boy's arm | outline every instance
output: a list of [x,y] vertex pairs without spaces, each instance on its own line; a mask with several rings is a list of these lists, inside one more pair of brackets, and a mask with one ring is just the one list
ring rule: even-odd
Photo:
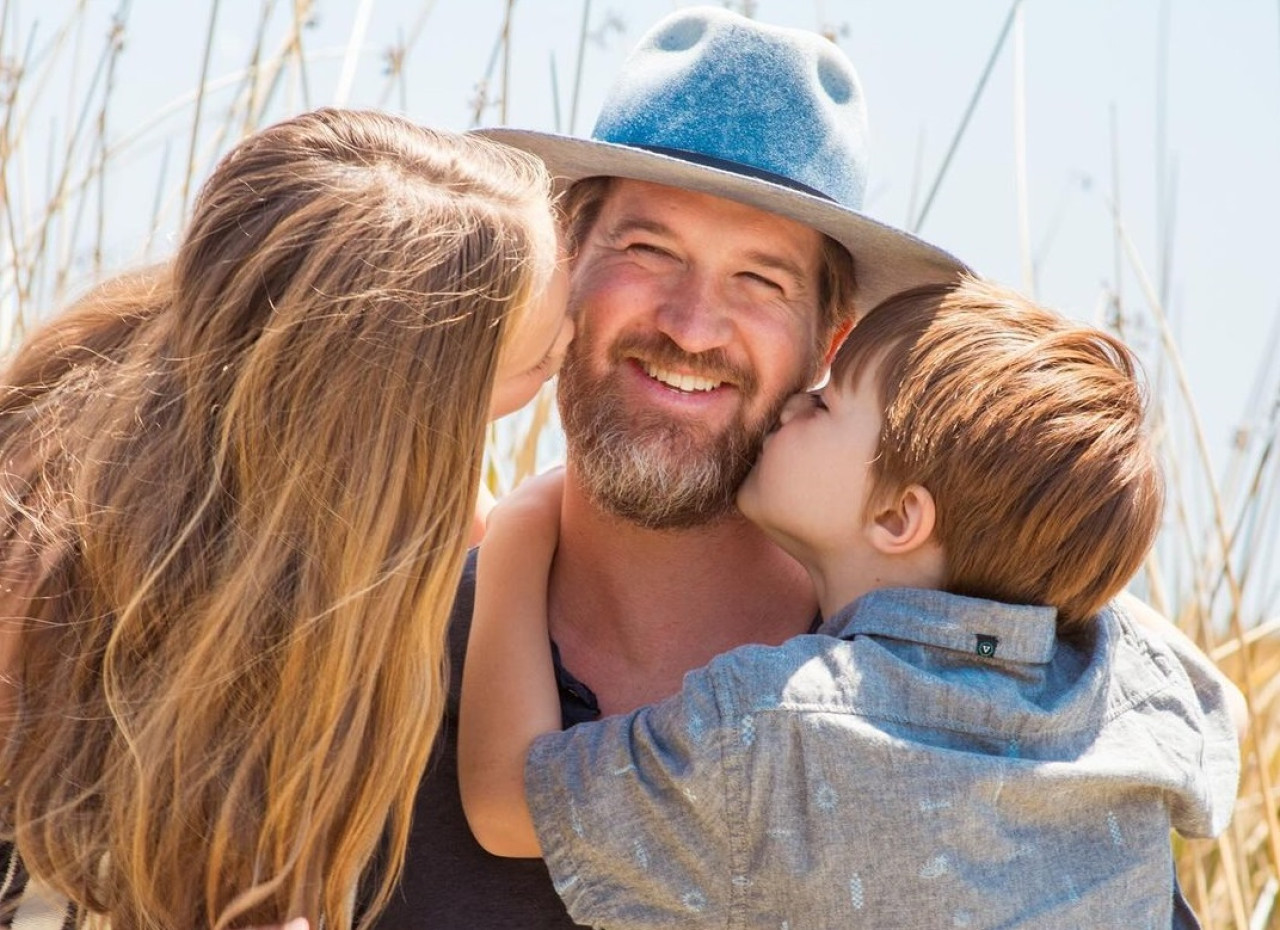
[[1142,600],[1125,591],[1117,597],[1117,601],[1137,624],[1152,634],[1170,645],[1185,662],[1190,660],[1207,675],[1216,680],[1223,693],[1227,712],[1235,729],[1239,742],[1243,744],[1249,733],[1249,719],[1248,706],[1243,694],[1217,667],[1190,638],[1160,613]]
[[[743,894],[735,881],[744,861],[761,861],[766,835],[744,822],[756,744],[754,722],[746,732],[729,683],[761,672],[731,654],[715,658],[709,667],[686,674],[680,693],[653,705],[539,736],[532,745],[525,770],[526,791],[547,868],[571,918],[578,924],[633,930],[680,930],[692,926],[725,926],[735,894]],[[758,912],[752,914],[758,925],[783,926],[781,917],[771,922]],[[762,876],[752,894],[772,901]]]
[[496,856],[539,857],[541,853],[524,793],[523,771],[529,746],[537,735],[560,730],[561,713],[547,630],[547,581],[557,542],[562,479],[558,472],[528,481],[495,508],[478,555],[476,600],[462,680],[458,769],[461,797],[468,823],[481,846]]
[[1185,836],[1208,837],[1218,835],[1226,826],[1234,810],[1238,787],[1241,742],[1248,729],[1247,705],[1241,693],[1192,641],[1154,609],[1134,597],[1123,593],[1116,602],[1152,642],[1162,644],[1168,655],[1178,663],[1196,699],[1198,716],[1188,717],[1186,722],[1198,730],[1202,740],[1198,761],[1204,775],[1199,803],[1190,806],[1174,805],[1174,828]]

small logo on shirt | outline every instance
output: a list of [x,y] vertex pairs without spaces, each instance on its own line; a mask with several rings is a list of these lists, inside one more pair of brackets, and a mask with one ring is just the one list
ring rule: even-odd
[[975,650],[977,654],[986,657],[994,657],[998,644],[998,637],[984,634],[975,634],[976,642]]

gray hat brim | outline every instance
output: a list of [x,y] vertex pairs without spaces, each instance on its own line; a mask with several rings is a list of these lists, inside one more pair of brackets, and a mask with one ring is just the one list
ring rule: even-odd
[[566,183],[596,176],[613,176],[682,188],[732,200],[796,221],[820,231],[844,246],[854,258],[857,283],[855,298],[859,317],[889,295],[920,284],[950,282],[969,269],[951,254],[912,235],[826,199],[778,183],[644,149],[613,143],[504,127],[477,129],[475,133],[540,157],[554,178]]

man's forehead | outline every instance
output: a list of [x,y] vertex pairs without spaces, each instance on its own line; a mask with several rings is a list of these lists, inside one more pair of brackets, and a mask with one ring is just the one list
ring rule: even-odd
[[797,221],[733,200],[706,193],[644,181],[614,177],[602,205],[602,225],[606,235],[616,235],[620,229],[646,229],[653,232],[678,235],[683,217],[698,217],[715,224],[727,235],[732,233],[756,243],[749,249],[767,263],[791,265],[806,276],[814,274],[819,264],[823,238],[820,232]]
[[814,236],[821,236],[816,230],[788,217],[766,211],[740,201],[701,191],[647,181],[616,177],[611,180],[605,202],[620,207],[640,209],[649,206],[668,209],[675,206],[690,210],[700,210],[715,213],[737,214],[763,224],[781,224],[795,231]]

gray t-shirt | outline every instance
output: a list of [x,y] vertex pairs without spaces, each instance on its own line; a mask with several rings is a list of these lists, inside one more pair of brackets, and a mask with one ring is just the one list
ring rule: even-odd
[[1075,644],[1056,639],[1053,609],[1005,605],[930,591],[899,589],[874,592],[830,619],[822,635],[800,636],[779,647],[744,646],[687,675],[682,693],[660,704],[539,738],[526,765],[526,787],[548,867],[574,921],[613,929],[704,926],[767,928],[851,927],[1166,928],[1175,922],[1171,827],[1193,837],[1221,832],[1233,809],[1239,765],[1237,740],[1218,678],[1201,657],[1140,634],[1116,606],[1103,611],[1087,636]]

